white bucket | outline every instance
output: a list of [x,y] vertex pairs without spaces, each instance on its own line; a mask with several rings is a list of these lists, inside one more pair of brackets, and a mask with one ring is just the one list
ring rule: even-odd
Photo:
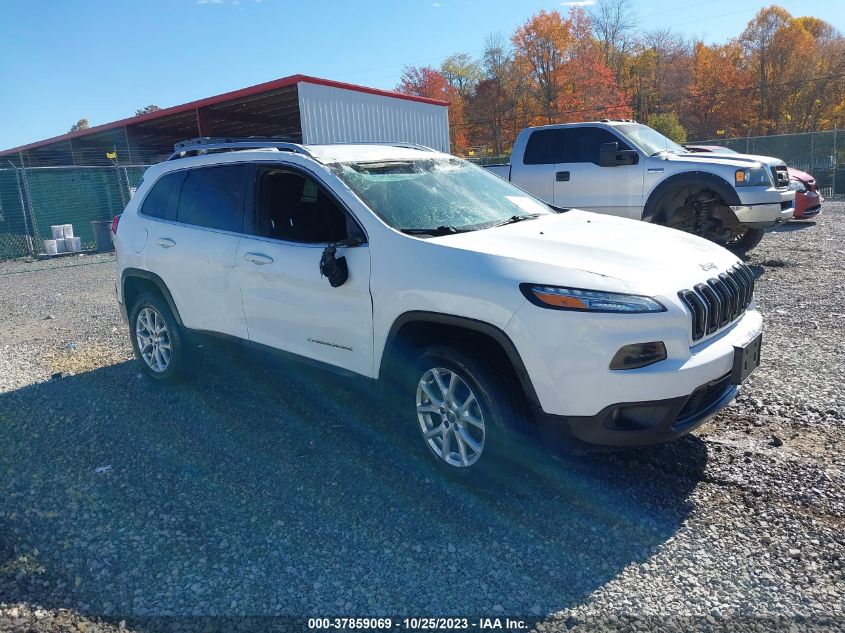
[[61,226],[63,226],[63,236],[65,239],[72,238],[74,237],[73,226],[72,224],[66,224]]
[[46,239],[48,240],[44,240],[44,244],[46,255],[53,256],[57,254],[57,247],[56,240],[50,239]]
[[67,252],[66,240],[63,238],[54,240],[56,244],[56,250],[58,254]]
[[66,246],[68,252],[81,252],[81,237],[71,237],[69,238],[65,238],[65,242]]
[[64,225],[52,225],[51,227],[52,239],[57,240],[64,239]]

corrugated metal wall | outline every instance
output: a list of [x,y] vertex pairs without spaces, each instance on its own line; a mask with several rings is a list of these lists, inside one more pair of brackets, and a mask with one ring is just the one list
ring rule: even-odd
[[298,87],[303,143],[310,144],[345,142],[412,142],[422,144],[444,152],[449,152],[448,107],[333,87],[301,82]]

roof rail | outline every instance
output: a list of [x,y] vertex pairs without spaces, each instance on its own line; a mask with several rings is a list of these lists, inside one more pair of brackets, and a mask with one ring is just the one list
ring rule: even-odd
[[311,153],[300,144],[269,137],[254,137],[238,138],[216,137],[199,137],[179,142],[174,145],[174,153],[166,160],[172,160],[185,157],[189,155],[196,155],[200,152],[208,153],[252,149],[274,148],[280,151],[287,151],[312,157]]

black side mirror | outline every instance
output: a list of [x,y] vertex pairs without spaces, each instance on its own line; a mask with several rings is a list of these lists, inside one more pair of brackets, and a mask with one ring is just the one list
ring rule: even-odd
[[331,286],[336,287],[342,286],[348,279],[349,275],[347,262],[345,257],[336,257],[337,245],[332,244],[326,247],[323,251],[319,265],[321,276],[327,277]]
[[618,142],[609,142],[600,144],[599,159],[599,166],[606,167],[624,165],[632,165],[638,163],[638,153],[634,150],[619,150],[619,146]]

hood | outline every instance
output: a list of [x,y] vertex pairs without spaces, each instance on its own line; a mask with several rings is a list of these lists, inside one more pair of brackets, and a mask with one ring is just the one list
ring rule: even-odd
[[805,183],[815,180],[814,177],[807,173],[800,170],[789,167],[788,172],[790,179],[798,180]]
[[747,167],[759,163],[772,167],[786,164],[781,159],[764,156],[729,153],[721,154],[715,152],[711,153],[707,152],[688,152],[690,153],[676,154],[667,153],[659,155],[664,159],[672,162],[722,164],[734,167]]
[[577,210],[494,228],[440,237],[431,240],[448,247],[484,253],[509,259],[528,282],[568,285],[587,282],[592,289],[655,294],[667,293],[673,295],[679,290],[692,287],[733,266],[739,260],[731,252],[709,241],[680,231],[638,221]]

